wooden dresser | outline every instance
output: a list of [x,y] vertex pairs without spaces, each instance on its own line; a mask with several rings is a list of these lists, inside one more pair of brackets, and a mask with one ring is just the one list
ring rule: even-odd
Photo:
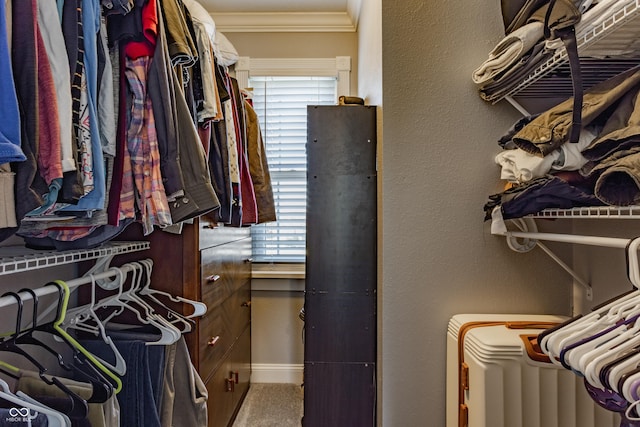
[[249,228],[227,227],[197,219],[191,224],[184,225],[181,234],[173,234],[157,230],[149,236],[142,238],[139,224],[133,224],[118,238],[125,240],[150,240],[151,249],[138,254],[137,258],[152,258],[154,262],[152,277],[152,287],[206,303],[208,307],[207,313],[196,321],[195,328],[185,336],[193,362],[208,389],[208,411],[209,427],[225,427],[231,425],[248,390],[251,370],[251,291],[250,287],[251,265],[251,241]]

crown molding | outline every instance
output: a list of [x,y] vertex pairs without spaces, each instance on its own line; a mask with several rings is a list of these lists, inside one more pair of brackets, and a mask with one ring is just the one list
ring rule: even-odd
[[354,28],[357,30],[361,10],[362,0],[347,0],[347,13],[350,17],[354,25]]
[[271,12],[251,13],[210,13],[216,24],[216,28],[223,33],[228,32],[355,32],[357,28],[357,14],[360,8],[360,0],[351,0],[349,10],[345,12],[314,12],[310,13],[296,12],[275,13]]

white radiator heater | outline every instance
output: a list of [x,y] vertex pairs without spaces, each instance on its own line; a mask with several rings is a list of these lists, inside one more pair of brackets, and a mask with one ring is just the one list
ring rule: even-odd
[[[544,360],[545,356],[541,354],[535,355],[535,338],[542,330],[567,319],[559,316],[537,315],[509,315],[461,314],[452,317],[448,325],[447,344],[447,427],[620,427],[620,416],[597,405],[589,396],[584,386],[582,378],[570,371]],[[531,350],[532,356],[528,355],[527,346]]]

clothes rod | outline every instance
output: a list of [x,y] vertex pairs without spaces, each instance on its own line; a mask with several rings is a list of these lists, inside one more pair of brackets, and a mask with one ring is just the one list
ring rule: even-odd
[[508,238],[512,237],[519,238],[560,242],[569,243],[616,248],[626,248],[632,239],[624,238],[619,238],[592,236],[562,234],[550,233],[508,231],[502,235]]
[[[120,267],[112,267],[106,271],[65,281],[71,292],[72,291],[79,286],[91,283],[93,281],[108,279],[120,274],[125,275],[129,272],[135,270],[137,267],[133,264],[125,264]],[[56,286],[42,286],[33,290],[38,298],[59,293],[59,288]],[[12,296],[0,297],[0,308],[11,306],[17,303],[16,299]],[[24,292],[19,294],[23,301],[29,301],[33,296],[29,293]],[[49,307],[42,312],[41,315],[45,315],[55,307],[56,306]]]

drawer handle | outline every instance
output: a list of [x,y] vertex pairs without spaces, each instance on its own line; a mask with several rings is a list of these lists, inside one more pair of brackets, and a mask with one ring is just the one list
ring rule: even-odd
[[247,258],[243,260],[245,261],[243,262],[247,263],[251,263],[253,262],[253,258]]
[[216,274],[208,276],[205,279],[207,283],[213,283],[219,280],[222,277],[219,275]]
[[250,307],[251,305],[251,301],[246,301],[242,303],[241,306],[244,307]]
[[215,346],[218,341],[220,338],[220,336],[214,336],[216,337],[211,337],[209,341],[207,343],[208,346],[211,347]]

